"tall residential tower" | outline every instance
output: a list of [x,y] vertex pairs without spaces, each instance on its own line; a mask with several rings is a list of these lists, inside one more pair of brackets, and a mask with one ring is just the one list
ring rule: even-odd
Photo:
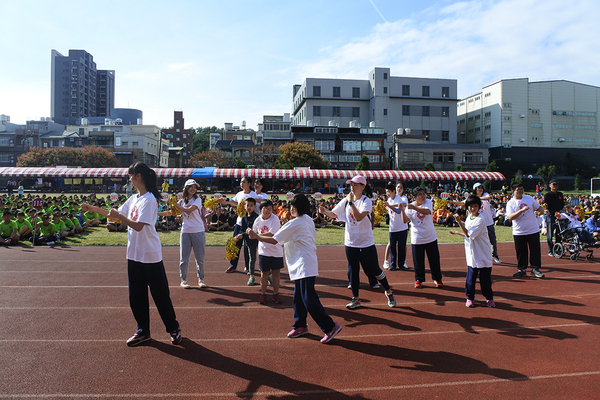
[[69,50],[68,56],[64,56],[56,50],[52,50],[51,55],[51,117],[55,122],[63,124],[78,124],[81,118],[109,116],[111,110],[114,106],[115,70],[97,70],[92,55],[84,50]]

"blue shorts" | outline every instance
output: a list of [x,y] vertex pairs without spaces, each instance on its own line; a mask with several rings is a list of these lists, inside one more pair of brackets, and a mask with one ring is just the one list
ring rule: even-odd
[[284,266],[283,257],[275,257],[259,255],[259,269],[263,272],[282,269]]

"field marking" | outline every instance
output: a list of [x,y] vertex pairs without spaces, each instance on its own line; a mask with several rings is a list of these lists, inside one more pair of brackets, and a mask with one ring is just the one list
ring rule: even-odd
[[[551,329],[560,328],[590,327],[600,326],[600,323],[584,322],[579,323],[526,326],[512,326],[496,328],[482,328],[463,330],[430,331],[424,332],[409,332],[355,335],[344,335],[339,337],[340,340],[349,339],[414,336],[431,335],[445,335],[452,334],[501,332],[525,330]],[[125,339],[119,339],[0,339],[0,343],[64,343],[68,344],[73,343],[124,343]],[[250,338],[184,338],[184,341],[192,341],[196,343],[217,342],[254,342],[259,338],[254,337]],[[270,338],[267,340],[272,340],[289,341],[290,339],[283,335]],[[168,339],[162,340],[152,339],[158,342],[171,343]],[[264,336],[259,339],[265,339]]]
[[47,394],[10,394],[0,393],[0,398],[121,398],[204,398],[229,397],[236,398],[261,396],[259,397],[290,395],[305,396],[323,394],[348,393],[358,393],[378,391],[403,390],[425,388],[437,388],[454,386],[473,385],[479,385],[499,383],[520,382],[539,380],[573,378],[600,375],[600,371],[582,371],[570,373],[555,374],[508,378],[483,379],[470,381],[466,380],[433,383],[413,384],[390,386],[382,386],[355,388],[347,388],[299,391],[284,391],[280,390],[268,391],[246,392],[188,393],[105,393],[65,394],[61,393]]

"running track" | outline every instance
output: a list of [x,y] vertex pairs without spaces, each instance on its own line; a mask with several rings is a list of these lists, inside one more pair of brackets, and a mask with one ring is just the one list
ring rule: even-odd
[[[388,308],[382,291],[361,287],[362,308],[352,311],[344,307],[350,297],[346,279],[345,255],[343,246],[318,247],[320,266],[317,290],[327,311],[344,329],[327,346],[318,342],[323,333],[309,320],[311,334],[294,340],[285,337],[292,323],[291,294],[293,288],[285,273],[282,287],[283,304],[258,305],[258,286],[248,288],[244,273],[225,274],[224,247],[207,247],[205,279],[210,288],[185,290],[178,287],[178,247],[162,248],[175,307],[185,338],[181,346],[172,346],[155,309],[151,310],[153,340],[137,348],[128,348],[124,342],[136,329],[127,301],[125,247],[72,247],[0,248],[0,398],[51,399],[71,398],[306,399],[397,399],[402,398],[487,399],[597,399],[600,385],[600,295],[599,263],[542,257],[546,279],[513,279],[515,256],[512,242],[499,245],[504,264],[493,266],[496,309],[488,309],[478,292],[475,309],[464,307],[464,251],[462,245],[440,245],[446,290],[433,289],[430,280],[421,291],[413,288],[413,272],[388,272],[399,307]],[[384,247],[378,247],[379,256],[382,260]]]

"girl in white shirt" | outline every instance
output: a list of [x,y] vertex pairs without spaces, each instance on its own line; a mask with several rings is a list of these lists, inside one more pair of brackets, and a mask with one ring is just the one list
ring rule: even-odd
[[199,288],[204,288],[207,286],[204,281],[204,267],[205,245],[206,240],[205,233],[205,226],[201,199],[197,194],[197,190],[199,186],[194,179],[190,179],[185,182],[183,194],[183,199],[179,202],[177,207],[181,210],[183,220],[180,237],[180,262],[179,266],[180,272],[181,282],[180,286],[186,289],[191,287],[187,281],[188,269],[192,248],[194,251]]
[[161,243],[154,227],[157,218],[158,200],[160,196],[156,184],[157,179],[156,173],[145,164],[139,162],[129,167],[130,183],[138,190],[138,194],[133,195],[118,209],[107,210],[87,204],[82,204],[82,211],[96,212],[108,218],[122,221],[128,228],[127,259],[128,263],[129,299],[132,311],[138,327],[136,333],[126,341],[128,346],[136,346],[150,339],[150,323],[148,293],[148,287],[164,324],[173,344],[179,344],[182,340],[181,331],[179,327],[170,297],[169,287],[162,259]]
[[437,242],[437,236],[432,216],[433,206],[431,200],[427,199],[425,188],[418,187],[413,190],[413,194],[415,198],[414,202],[405,207],[401,204],[399,208],[403,211],[402,216],[405,223],[411,222],[411,238],[413,261],[415,272],[415,288],[421,288],[424,281],[425,283],[425,253],[428,257],[432,278],[434,283],[437,288],[443,288],[439,250]]
[[477,278],[479,275],[480,288],[488,307],[495,307],[493,296],[491,276],[492,266],[492,259],[491,244],[488,235],[488,231],[485,220],[480,213],[482,201],[478,195],[470,195],[464,203],[469,213],[464,222],[458,214],[454,216],[462,230],[462,233],[451,229],[449,233],[463,236],[464,238],[466,261],[468,267],[465,288],[465,293],[467,297],[466,304],[467,307],[474,307],[473,303]]
[[295,284],[293,299],[294,319],[293,329],[287,334],[288,338],[296,338],[308,333],[307,318],[309,313],[325,334],[320,343],[327,343],[341,331],[342,327],[336,323],[332,319],[325,311],[318,297],[315,287],[315,281],[318,274],[318,264],[316,242],[316,231],[310,213],[310,202],[304,194],[296,194],[290,202],[290,212],[293,218],[278,230],[275,234],[268,232],[260,234],[248,227],[247,233],[250,238],[274,245],[283,244],[290,278]]
[[[402,216],[391,210],[398,207],[400,203],[407,205],[408,200],[404,193],[404,183],[400,181],[395,186],[390,183],[386,188],[387,199],[386,206],[391,209],[388,211],[390,220],[389,225],[389,242],[386,248],[385,259],[383,267],[385,269],[394,270],[398,269],[403,270],[408,270],[406,263],[406,244],[408,233],[408,225],[403,220]],[[388,263],[388,256],[391,252],[391,262]]]
[[[373,276],[380,282],[385,291],[389,307],[396,307],[396,302],[384,272],[379,268],[376,248],[374,242],[371,219],[372,203],[370,197],[372,195],[371,190],[366,184],[366,180],[364,176],[357,175],[347,182],[351,185],[351,190],[347,197],[335,206],[331,211],[321,206],[318,211],[330,218],[339,218],[345,221],[345,247],[348,264],[348,271],[353,297],[346,307],[352,309],[360,307],[361,303],[358,296],[360,282],[359,276],[361,264],[367,276]],[[363,192],[367,193],[366,197]]]

